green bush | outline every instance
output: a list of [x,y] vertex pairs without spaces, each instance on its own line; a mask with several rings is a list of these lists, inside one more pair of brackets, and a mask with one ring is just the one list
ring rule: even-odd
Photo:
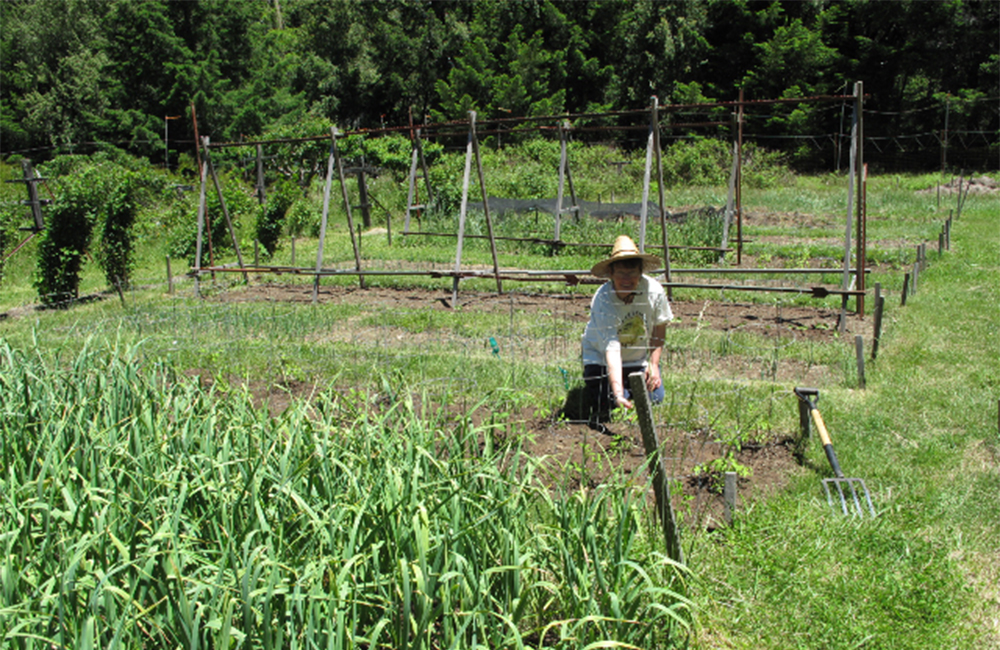
[[111,190],[106,196],[98,216],[100,229],[96,255],[109,285],[119,284],[123,287],[129,287],[134,263],[133,255],[134,245],[132,233],[137,211],[135,173],[116,171]]
[[46,228],[39,246],[37,266],[33,282],[42,301],[47,305],[78,297],[79,275],[84,257],[92,251],[109,285],[129,286],[133,269],[134,229],[140,203],[162,192],[168,186],[169,178],[151,168],[147,161],[131,157],[117,149],[109,148],[88,157],[72,155],[57,157],[45,164],[43,176],[52,178],[57,194],[54,202],[46,211]]
[[272,256],[277,249],[279,240],[285,224],[286,216],[299,191],[294,184],[287,182],[278,182],[270,192],[265,203],[258,209],[255,233],[256,239],[264,249],[267,257]]
[[288,211],[286,219],[289,234],[295,237],[299,237],[306,233],[312,237],[318,237],[321,224],[322,211],[320,206],[315,205],[307,199],[299,199],[292,204]]
[[60,179],[56,197],[48,212],[47,226],[39,245],[36,272],[33,282],[41,301],[46,304],[56,304],[77,298],[83,257],[90,245],[91,235],[98,218],[103,199],[109,191],[108,180],[97,167],[90,167]]
[[[207,222],[208,227],[203,234],[201,266],[208,266],[210,261],[209,240],[213,253],[213,258],[234,250],[231,236],[213,183],[210,181],[206,192]],[[244,218],[253,214],[257,209],[250,189],[235,176],[224,172],[218,172],[220,185],[227,210],[235,232],[239,232],[239,227]],[[195,213],[189,216],[189,220],[178,225],[171,235],[170,252],[172,258],[185,259],[191,266],[195,265],[197,242],[197,228],[192,225],[197,223],[197,203],[195,203]]]
[[664,183],[669,186],[685,185],[706,186],[727,184],[730,175],[732,147],[723,141],[712,139],[698,138],[676,142],[663,150],[663,163]]

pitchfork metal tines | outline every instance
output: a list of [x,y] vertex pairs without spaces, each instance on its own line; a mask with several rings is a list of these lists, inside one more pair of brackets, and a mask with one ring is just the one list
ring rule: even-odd
[[840,510],[844,515],[865,516],[866,510],[873,518],[876,516],[869,491],[863,479],[845,477],[841,469],[824,422],[816,405],[818,398],[818,390],[806,388],[795,388],[794,392],[799,399],[808,406],[809,413],[818,431],[827,458],[835,474],[835,478],[829,478],[822,481],[828,502],[835,511],[838,504]]

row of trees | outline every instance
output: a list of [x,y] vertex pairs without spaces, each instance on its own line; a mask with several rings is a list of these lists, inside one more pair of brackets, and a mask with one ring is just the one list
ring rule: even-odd
[[[323,134],[325,123],[368,128],[416,121],[461,119],[472,108],[486,118],[603,111],[646,106],[651,95],[674,104],[734,100],[740,88],[752,99],[849,93],[852,81],[863,80],[880,134],[937,132],[947,109],[952,128],[995,133],[1000,127],[995,98],[1000,96],[1000,2],[968,0],[879,2],[871,0],[762,1],[750,0],[510,0],[506,1],[350,0],[6,0],[0,3],[0,135],[5,154],[96,140],[128,144],[130,150],[162,161],[165,125],[174,144],[193,140],[189,106],[196,105],[201,133],[219,141],[294,131],[299,135]],[[817,105],[800,105],[766,114],[759,129],[787,135],[836,132],[840,114]],[[165,117],[185,116],[166,126]]]

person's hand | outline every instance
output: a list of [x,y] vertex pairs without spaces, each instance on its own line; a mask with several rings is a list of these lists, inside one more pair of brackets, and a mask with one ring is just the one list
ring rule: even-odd
[[660,369],[658,365],[651,364],[647,367],[646,376],[646,386],[648,391],[652,392],[659,388],[662,384],[662,379],[660,373]]
[[622,395],[615,395],[615,401],[617,405],[627,410],[633,409],[633,402]]

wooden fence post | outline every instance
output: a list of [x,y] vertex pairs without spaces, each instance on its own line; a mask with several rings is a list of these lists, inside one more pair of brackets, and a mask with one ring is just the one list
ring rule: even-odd
[[674,512],[672,507],[667,473],[659,453],[659,443],[652,417],[651,405],[645,383],[644,372],[636,372],[629,375],[629,385],[632,398],[634,402],[646,453],[647,466],[652,478],[657,511],[662,526],[667,555],[678,563],[684,563],[683,554]]
[[875,303],[875,313],[872,355],[872,360],[876,360],[880,342],[882,326],[884,306],[885,302],[884,297],[877,292]]

